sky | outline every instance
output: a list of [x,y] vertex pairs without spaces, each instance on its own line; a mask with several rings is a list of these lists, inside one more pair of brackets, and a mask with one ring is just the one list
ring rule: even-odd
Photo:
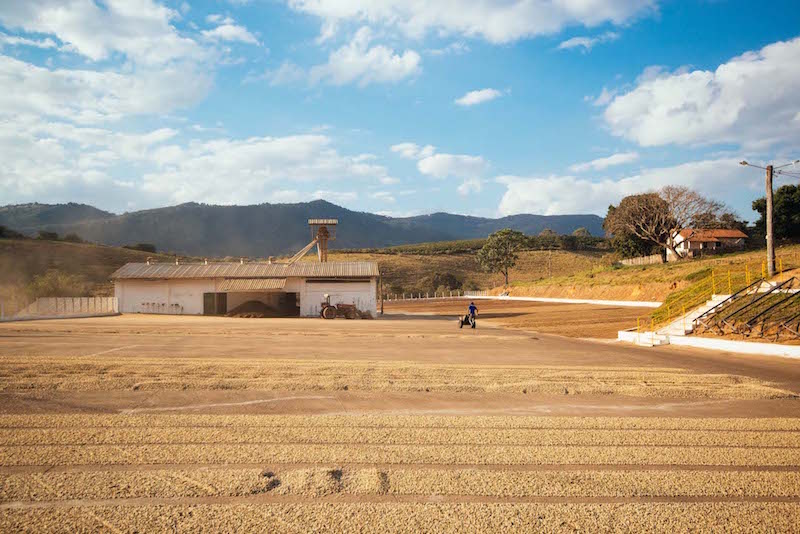
[[[522,213],[547,214],[604,213],[626,195],[655,190],[667,184],[686,185],[726,204],[744,219],[754,220],[750,202],[765,193],[763,171],[738,165],[743,159],[757,165],[783,164],[800,158],[800,11],[796,0],[762,2],[723,0],[51,0],[0,0],[0,204],[81,201],[117,213],[184,203],[245,204],[307,201],[320,198],[356,210],[402,217],[439,211],[493,217]],[[800,181],[796,176],[778,175],[776,185]],[[786,169],[800,174],[800,164]]]

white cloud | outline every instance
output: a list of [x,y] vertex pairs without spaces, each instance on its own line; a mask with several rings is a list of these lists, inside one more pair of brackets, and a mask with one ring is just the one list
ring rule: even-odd
[[426,175],[441,179],[449,177],[474,178],[478,177],[486,171],[488,167],[488,163],[481,156],[460,155],[437,153],[419,160],[417,165],[420,172]]
[[464,180],[457,190],[460,195],[465,196],[471,193],[476,193],[482,191],[482,181],[477,178],[469,178]]
[[391,151],[399,154],[406,159],[419,159],[431,156],[435,152],[435,147],[431,145],[427,145],[423,147],[411,142],[405,142],[397,144],[391,146]]
[[637,174],[618,179],[608,178],[593,180],[571,176],[558,176],[554,175],[537,177],[500,176],[494,180],[506,185],[507,189],[499,205],[499,214],[506,215],[518,213],[559,214],[592,213],[605,216],[608,205],[617,203],[624,196],[658,189],[666,185],[684,185],[695,189],[715,199],[724,201],[734,206],[744,206],[759,194],[759,182],[734,159],[725,158],[690,162],[671,167],[645,169]]
[[294,9],[320,17],[327,23],[350,20],[393,27],[413,37],[420,37],[431,31],[446,35],[455,34],[470,37],[481,37],[493,43],[505,43],[520,39],[539,35],[555,33],[570,25],[597,26],[604,23],[623,24],[655,10],[657,0],[567,0],[549,1],[509,0],[501,2],[478,2],[470,0],[454,0],[434,2],[423,0],[352,0],[345,2],[338,0],[288,0],[288,4]]
[[714,71],[700,70],[683,70],[669,75],[653,68],[639,79],[635,88],[628,92],[615,97],[605,110],[603,118],[613,133],[634,141],[643,146],[736,143],[751,148],[761,148],[781,144],[800,137],[800,124],[792,120],[800,108],[800,70],[797,66],[800,55],[800,37],[789,41],[773,43],[755,52],[748,52],[718,66]]
[[301,82],[307,79],[307,72],[300,67],[289,61],[284,61],[278,69],[266,72],[263,76],[259,76],[248,78],[247,80],[267,79],[272,86],[281,85],[289,85]]
[[387,191],[376,191],[378,192],[371,193],[370,196],[372,198],[379,201],[389,203],[394,203],[396,200],[392,193]]
[[208,39],[218,41],[237,41],[256,45],[260,44],[257,38],[244,27],[228,22],[209,30],[202,30],[202,35]]
[[431,145],[422,146],[411,142],[405,142],[391,146],[391,151],[397,153],[404,158],[417,160],[417,167],[420,173],[439,179],[444,179],[450,177],[461,178],[464,182],[456,189],[460,194],[464,195],[481,190],[482,186],[481,176],[485,173],[489,166],[488,162],[483,157],[457,154],[435,153],[435,147]]
[[180,16],[177,12],[150,0],[139,0],[132,2],[121,0],[107,0],[101,5],[91,0],[26,0],[19,2],[0,2],[0,23],[9,28],[19,28],[29,32],[55,35],[69,49],[94,61],[108,59],[113,52],[120,52],[139,64],[159,65],[173,61],[191,59],[196,60],[204,55],[204,51],[191,38],[180,36],[170,22]]
[[420,65],[421,59],[418,53],[412,50],[407,50],[400,54],[383,45],[370,46],[372,31],[367,27],[361,27],[350,42],[330,54],[327,63],[312,67],[309,72],[309,78],[312,84],[326,82],[335,85],[343,85],[356,82],[359,86],[365,86],[371,83],[393,83],[417,75],[421,69]]
[[604,86],[601,92],[597,97],[590,96],[584,97],[584,101],[591,102],[593,106],[599,107],[604,106],[610,103],[617,94],[617,89],[609,90]]
[[610,31],[594,37],[581,36],[572,38],[564,41],[559,44],[558,49],[564,50],[567,49],[581,48],[583,52],[589,52],[595,45],[613,41],[619,38],[619,33]]
[[479,90],[474,90],[467,93],[454,101],[457,105],[464,106],[471,106],[493,100],[503,95],[501,91],[491,88],[486,88]]
[[427,49],[425,52],[430,55],[435,56],[458,55],[466,53],[470,51],[470,47],[466,43],[462,41],[455,41],[442,48],[431,49]]
[[[332,142],[328,136],[311,134],[281,137],[256,137],[245,139],[217,139],[205,142],[195,142],[180,146],[165,146],[154,156],[158,161],[159,168],[143,175],[143,190],[174,202],[182,202],[191,200],[221,203],[250,203],[262,197],[277,185],[292,183],[316,183],[322,180],[363,180],[367,182],[377,182],[388,176],[386,168],[377,164],[365,162],[361,156],[346,157],[331,146]],[[236,187],[220,187],[220,184],[235,182]],[[326,198],[333,198],[329,193]]]
[[51,38],[39,39],[32,39],[4,34],[5,33],[0,33],[0,49],[3,45],[12,46],[28,46],[45,49],[51,49],[59,47]]
[[[166,128],[140,133],[123,133],[100,128],[75,126],[64,122],[41,123],[36,117],[31,116],[14,122],[0,121],[0,187],[5,201],[65,201],[79,198],[90,201],[90,189],[107,207],[125,209],[123,202],[142,207],[192,201],[227,204],[247,204],[269,200],[293,201],[324,198],[333,202],[348,203],[357,199],[357,193],[334,189],[339,183],[373,185],[392,180],[386,168],[364,154],[344,155],[334,148],[332,139],[323,135],[304,135],[239,139],[218,138],[205,141],[181,138],[177,130]],[[124,167],[130,174],[123,177],[116,174],[119,167]],[[389,197],[381,195],[382,200],[389,202]]]
[[210,81],[190,65],[165,66],[156,71],[147,70],[124,74],[105,71],[55,69],[50,70],[8,57],[0,55],[0,87],[5,88],[0,93],[0,118],[22,113],[34,113],[39,115],[63,118],[82,123],[89,123],[119,119],[125,116],[144,114],[161,114],[196,103],[207,91]]
[[573,165],[569,167],[569,170],[573,172],[584,172],[590,170],[603,170],[609,167],[613,166],[626,164],[638,160],[639,156],[638,152],[627,152],[623,153],[617,153],[607,157],[600,158],[587,162]]

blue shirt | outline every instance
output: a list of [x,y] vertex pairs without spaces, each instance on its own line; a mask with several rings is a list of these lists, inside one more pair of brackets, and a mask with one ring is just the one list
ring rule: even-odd
[[477,308],[476,306],[471,304],[469,307],[469,314],[471,315],[475,315]]

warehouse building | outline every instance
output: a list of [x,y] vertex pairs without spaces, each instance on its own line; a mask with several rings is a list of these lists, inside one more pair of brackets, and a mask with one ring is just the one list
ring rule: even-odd
[[277,263],[198,263],[180,264],[150,263],[128,263],[111,275],[121,313],[154,313],[200,315],[222,315],[249,301],[258,301],[286,316],[318,317],[327,294],[331,305],[353,304],[361,311],[376,317],[379,271],[376,262],[315,262]]
[[[311,241],[293,256],[282,262],[244,262],[173,264],[148,262],[127,264],[111,275],[121,313],[148,313],[206,315],[223,315],[233,311],[245,304],[259,303],[271,310],[272,315],[312,317],[319,316],[324,302],[333,306],[344,305],[355,306],[358,312],[376,317],[380,275],[377,262],[328,262],[328,242],[336,237],[337,219],[309,219],[308,224],[311,230]],[[300,262],[301,258],[315,247],[319,262]]]

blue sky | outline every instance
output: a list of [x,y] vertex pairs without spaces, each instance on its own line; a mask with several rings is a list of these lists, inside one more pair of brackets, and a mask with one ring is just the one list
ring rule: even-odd
[[[781,163],[800,158],[800,12],[795,1],[657,0],[508,0],[493,2],[398,0],[34,0],[0,3],[0,203],[77,201],[119,212],[193,201],[222,204],[305,201],[321,197],[349,208],[398,216],[443,211],[478,215],[600,213],[625,195],[682,183],[726,203],[746,219],[754,218],[749,203],[763,192],[763,175],[736,162]],[[780,175],[779,184],[799,179]]]

